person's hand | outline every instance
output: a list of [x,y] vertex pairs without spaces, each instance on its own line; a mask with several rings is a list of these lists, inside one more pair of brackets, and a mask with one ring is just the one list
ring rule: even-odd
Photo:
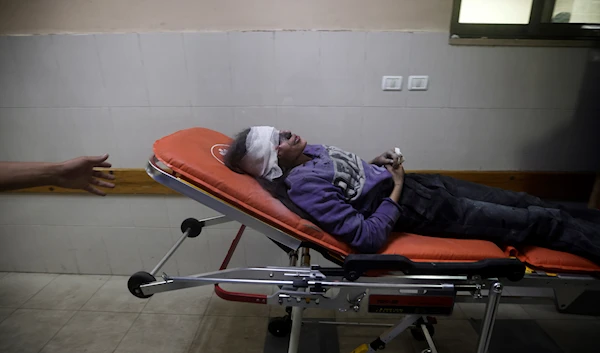
[[390,165],[396,168],[402,163],[402,156],[398,154],[396,154],[394,150],[390,150],[385,152],[371,161],[371,164],[374,164],[378,166],[386,166]]
[[105,168],[111,167],[110,163],[105,161],[110,157],[107,154],[102,156],[88,157],[79,157],[59,164],[58,172],[55,184],[60,187],[75,189],[81,189],[100,196],[104,196],[107,194],[94,186],[109,188],[114,188],[115,184],[103,180],[114,180],[114,176],[110,174],[93,169],[98,167]]
[[393,180],[395,185],[401,185],[403,184],[405,172],[403,167],[401,164],[397,167],[394,167],[390,165],[386,165],[386,168],[392,175]]

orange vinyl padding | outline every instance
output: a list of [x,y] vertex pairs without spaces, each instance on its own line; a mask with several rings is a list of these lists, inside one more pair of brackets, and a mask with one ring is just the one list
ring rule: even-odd
[[[319,245],[335,256],[343,257],[354,252],[350,246],[321,230],[317,226],[293,213],[261,187],[253,177],[232,172],[223,163],[223,156],[232,138],[215,131],[203,128],[189,128],[162,138],[154,143],[154,153],[156,157],[184,179],[213,196],[298,239]],[[488,241],[429,237],[405,233],[394,233],[380,253],[403,255],[414,261],[443,262],[475,261],[491,258],[504,258],[508,255],[494,244]],[[537,248],[528,248],[518,253],[518,258],[526,262],[533,261],[532,265],[541,268],[557,269],[600,272],[598,267],[590,262],[573,255]]]

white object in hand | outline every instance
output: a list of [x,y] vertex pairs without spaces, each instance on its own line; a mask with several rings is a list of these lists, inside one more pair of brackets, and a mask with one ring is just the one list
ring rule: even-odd
[[405,160],[401,152],[400,148],[396,147],[394,149],[395,154],[399,155],[400,157],[400,163],[402,164]]

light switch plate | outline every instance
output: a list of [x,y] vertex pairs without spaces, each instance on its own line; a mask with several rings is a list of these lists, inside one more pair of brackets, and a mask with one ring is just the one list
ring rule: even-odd
[[428,76],[409,76],[408,85],[408,90],[413,91],[424,91],[428,89]]
[[387,91],[401,91],[402,87],[402,76],[383,76],[382,79],[382,90]]

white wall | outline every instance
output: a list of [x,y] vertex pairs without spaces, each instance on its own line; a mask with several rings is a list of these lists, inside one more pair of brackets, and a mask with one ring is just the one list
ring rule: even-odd
[[[314,143],[334,144],[370,158],[392,146],[400,146],[407,159],[406,169],[503,170],[598,170],[598,158],[591,154],[599,150],[597,89],[598,63],[590,61],[590,50],[577,48],[459,47],[447,45],[448,33],[280,31],[268,32],[168,33],[26,36],[0,37],[0,160],[62,160],[82,154],[110,153],[115,167],[144,167],[155,139],[182,128],[204,126],[230,134],[254,124],[270,124],[292,129]],[[186,199],[177,197],[134,197],[112,196],[103,199],[80,196],[0,195],[0,271],[24,271],[128,274],[143,268],[149,270],[177,236],[179,223],[188,216],[205,217],[214,213]],[[235,231],[235,224],[206,231],[181,251],[167,270],[184,274],[217,268]],[[252,232],[234,261],[238,265],[285,264],[282,253],[262,236]],[[381,75],[430,75],[430,89],[425,92],[381,92]]]
[[0,33],[5,34],[107,33],[120,32],[261,30],[279,30],[320,29],[335,30],[346,29],[359,30],[397,30],[448,31],[452,4],[451,0],[247,0],[85,0],[0,0]]

